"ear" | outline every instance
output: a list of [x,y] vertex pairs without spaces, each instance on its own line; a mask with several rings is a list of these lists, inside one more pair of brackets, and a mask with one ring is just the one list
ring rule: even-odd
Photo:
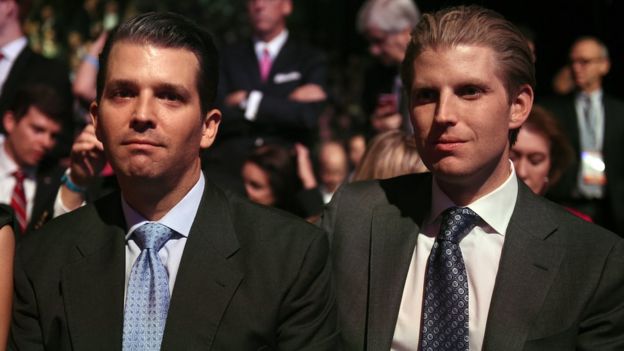
[[530,85],[524,83],[520,88],[516,96],[511,104],[509,127],[510,130],[519,128],[525,121],[528,117],[533,105],[534,94],[533,90]]
[[292,12],[293,11],[293,7],[292,0],[284,0],[282,4],[282,15],[283,13],[284,17],[288,17]]
[[605,58],[602,62],[600,68],[601,73],[603,77],[607,75],[610,70],[610,60],[607,58]]
[[221,112],[217,109],[209,110],[206,115],[202,124],[202,136],[200,144],[200,148],[209,148],[213,144],[218,132],[218,128],[222,118]]
[[94,127],[96,136],[101,143],[103,139],[101,134],[101,130],[99,127],[99,115],[97,102],[94,101],[90,104],[89,109],[89,114],[91,118],[92,123]]
[[14,113],[11,111],[6,111],[3,118],[3,125],[5,130],[7,134],[11,134],[17,122]]

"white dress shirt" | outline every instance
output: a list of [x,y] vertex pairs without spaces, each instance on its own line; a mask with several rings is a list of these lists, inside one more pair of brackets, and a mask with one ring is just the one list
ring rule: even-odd
[[[164,225],[175,231],[174,235],[161,249],[158,254],[164,265],[169,275],[169,288],[170,294],[172,294],[178,270],[187,239],[202,197],[205,185],[205,180],[203,174],[200,174],[200,178],[190,191],[166,214],[162,218],[156,222]],[[129,206],[122,196],[122,207],[128,228],[126,236],[126,261],[125,290],[126,292],[132,267],[134,263],[140,254],[141,250],[135,242],[131,234],[133,233],[135,229],[149,221]]]
[[[286,42],[288,38],[288,30],[283,30],[282,32],[269,42],[263,42],[257,39],[254,39],[254,48],[259,65],[264,53],[267,49],[272,62],[274,63],[275,59]],[[248,96],[245,105],[245,118],[250,121],[255,121],[259,106],[263,96],[262,92],[257,90],[252,90]]]
[[7,78],[16,59],[22,51],[27,45],[27,40],[25,36],[23,36],[10,42],[3,46],[0,51],[4,57],[0,61],[0,93],[2,93],[2,89]]
[[[14,188],[16,181],[13,175],[19,168],[12,158],[8,155],[5,149],[5,143],[3,140],[0,144],[0,203],[10,204]],[[34,168],[23,169],[26,176],[24,180],[24,191],[27,204],[26,203],[27,221],[30,221],[36,190],[36,169]]]
[[[518,190],[517,180],[513,166],[510,161],[511,173],[508,179],[496,189],[467,206],[480,216],[478,223],[459,243],[465,263],[469,287],[469,342],[470,350],[481,350],[485,331],[488,314],[506,231],[515,206]],[[427,216],[418,236],[417,242],[407,275],[392,343],[391,350],[418,350],[421,326],[421,315],[425,278],[425,270],[429,256],[439,230],[442,211],[450,207],[456,206],[439,187],[433,178],[431,213]]]

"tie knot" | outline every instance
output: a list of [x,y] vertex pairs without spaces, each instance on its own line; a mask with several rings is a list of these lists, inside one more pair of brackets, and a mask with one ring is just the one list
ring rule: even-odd
[[457,243],[476,225],[476,222],[479,217],[476,213],[469,208],[465,207],[452,207],[443,212],[440,232],[439,239]]
[[174,232],[169,228],[159,223],[151,222],[138,227],[133,234],[137,245],[142,249],[154,249],[158,252],[172,236]]
[[23,182],[26,177],[26,174],[20,169],[19,169],[13,173],[13,175],[16,179],[19,182]]

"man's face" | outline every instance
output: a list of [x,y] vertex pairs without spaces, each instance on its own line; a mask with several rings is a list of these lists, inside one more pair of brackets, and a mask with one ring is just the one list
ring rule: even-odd
[[369,51],[371,55],[379,59],[384,65],[398,65],[404,60],[405,53],[410,37],[410,29],[408,28],[402,31],[394,33],[387,33],[371,25],[366,31],[366,37],[369,43]]
[[333,143],[328,143],[322,147],[319,156],[319,168],[320,166],[319,174],[321,182],[329,192],[335,192],[340,185],[344,182],[348,174],[348,164],[346,152],[341,145]]
[[254,33],[263,39],[270,40],[278,34],[285,28],[286,18],[292,11],[292,5],[291,0],[247,0],[247,10]]
[[56,139],[61,130],[61,124],[48,117],[35,107],[30,106],[25,115],[18,121],[10,111],[6,113],[4,119],[4,124],[8,135],[5,144],[6,151],[13,160],[21,167],[36,167],[46,154],[53,148],[56,143]]
[[570,62],[573,78],[577,87],[581,90],[587,92],[591,92],[601,87],[602,78],[609,72],[609,62],[604,56],[599,44],[592,40],[582,40],[573,46],[570,53]]
[[148,44],[138,44],[122,41],[115,44],[111,50],[100,104],[92,104],[91,111],[98,139],[103,143],[108,158],[115,170],[120,176],[135,179],[154,179],[167,180],[178,179],[199,170],[199,148],[210,146],[216,135],[221,114],[215,109],[202,116],[196,82],[199,66],[197,58],[191,51],[184,49],[159,47]]
[[[485,193],[492,190],[503,182],[509,174],[508,147],[508,131],[521,125],[529,111],[532,104],[532,89],[528,86],[524,87],[517,98],[512,99],[511,104],[497,68],[496,56],[490,48],[479,46],[460,45],[452,48],[426,49],[414,61],[414,78],[411,89],[410,104],[411,119],[415,132],[416,142],[423,161],[436,177],[439,184],[445,183],[455,185],[477,187]],[[487,190],[488,185],[493,187]]]

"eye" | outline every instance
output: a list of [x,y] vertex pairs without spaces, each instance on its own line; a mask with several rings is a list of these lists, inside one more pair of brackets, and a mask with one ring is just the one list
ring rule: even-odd
[[532,165],[538,165],[542,163],[546,160],[546,156],[544,154],[538,153],[540,154],[534,154],[530,155],[529,160]]
[[172,101],[181,101],[182,99],[181,95],[178,94],[174,92],[162,92],[158,94],[158,98],[165,100]]
[[477,99],[483,95],[484,89],[474,85],[468,85],[460,87],[457,91],[457,95],[458,95],[465,99],[472,100]]
[[412,99],[413,104],[418,105],[426,104],[429,103],[433,102],[437,99],[438,95],[438,94],[435,90],[431,89],[416,89],[414,92]]
[[110,90],[109,98],[110,97],[114,99],[124,99],[129,98],[134,96],[134,94],[132,90],[127,88],[118,88]]

